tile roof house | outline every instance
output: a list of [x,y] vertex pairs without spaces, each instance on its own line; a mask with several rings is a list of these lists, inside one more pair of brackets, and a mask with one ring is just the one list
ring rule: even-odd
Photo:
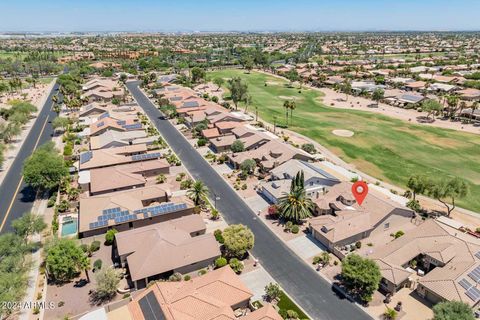
[[422,81],[417,81],[413,82],[410,82],[404,85],[407,90],[416,91],[422,90],[426,88],[426,82]]
[[154,159],[147,161],[141,161],[119,165],[93,169],[88,171],[90,173],[90,177],[89,181],[83,182],[88,185],[81,188],[89,189],[91,195],[95,195],[122,190],[126,190],[144,186],[148,183],[148,178],[152,178],[152,179],[160,174],[168,174],[170,166],[166,160],[162,159]]
[[90,150],[113,148],[126,146],[131,145],[144,144],[148,146],[153,144],[158,138],[157,136],[152,136],[148,137],[146,132],[138,130],[121,132],[113,130],[109,130],[102,134],[96,136],[90,137]]
[[82,196],[80,199],[78,229],[80,238],[105,233],[108,228],[115,227],[119,232],[148,225],[192,214],[193,212],[193,206],[190,200],[185,197],[172,197],[168,186],[151,185],[128,190],[115,192],[94,196]]
[[[249,309],[249,301],[253,294],[230,268],[226,266],[188,281],[176,282],[157,282],[151,287],[140,294],[127,306],[132,320],[155,320],[159,319],[172,320],[282,320],[271,304],[267,304],[254,312]],[[243,316],[243,310],[248,312]],[[237,309],[242,312],[236,313]]]
[[117,119],[113,118],[108,115],[108,116],[104,118],[100,118],[89,126],[89,136],[95,136],[104,133],[109,130],[121,131],[122,132],[126,131],[143,130],[143,125],[139,122],[137,116],[133,117],[124,119]]
[[472,88],[465,88],[467,89],[459,90],[455,93],[459,94],[461,99],[473,101],[475,100],[479,101],[480,99],[480,90]]
[[213,264],[215,259],[221,255],[219,245],[213,234],[205,234],[206,228],[205,223],[200,215],[189,215],[151,225],[122,232],[116,235],[114,249],[122,265],[128,268],[129,274],[137,289],[145,287],[150,281],[156,279],[160,276],[168,276],[175,272],[184,274],[201,269]]
[[[434,303],[445,301],[462,301],[473,307],[477,305],[480,300],[480,291],[477,287],[480,280],[480,240],[436,221],[429,219],[415,229],[398,238],[382,247],[374,249],[369,257],[375,260],[380,267],[382,275],[381,288],[393,293],[404,285],[408,285],[416,286],[416,292],[421,296]],[[413,259],[417,268],[423,272],[423,276],[415,277],[416,281],[409,278],[415,273],[411,267]],[[412,285],[412,280],[418,283]]]
[[229,155],[229,161],[234,167],[238,168],[243,161],[248,159],[252,159],[256,161],[261,170],[267,172],[276,167],[291,159],[297,159],[305,161],[313,160],[313,157],[309,154],[300,149],[295,148],[289,144],[280,142],[276,140],[271,140],[255,149]]
[[340,252],[343,246],[354,243],[368,237],[373,233],[393,229],[398,225],[402,225],[410,220],[414,217],[414,213],[409,209],[402,207],[381,194],[375,192],[371,190],[360,207],[356,202],[351,192],[352,183],[342,182],[331,187],[325,195],[318,194],[312,199],[315,205],[315,212],[316,216],[309,221],[309,227],[312,235],[331,251],[338,255],[342,255]]
[[119,147],[87,151],[80,154],[79,170],[86,170],[130,163],[141,161],[148,161],[158,159],[162,157],[161,152],[153,152],[147,153],[148,149],[146,144],[137,144],[135,145],[130,145]]
[[260,190],[265,197],[272,203],[275,204],[288,193],[290,189],[291,181],[299,171],[303,171],[304,173],[306,194],[310,197],[315,197],[317,193],[325,194],[326,190],[336,184],[340,183],[340,180],[311,163],[295,159],[291,159],[270,171],[271,179],[270,181],[265,181],[260,184]]

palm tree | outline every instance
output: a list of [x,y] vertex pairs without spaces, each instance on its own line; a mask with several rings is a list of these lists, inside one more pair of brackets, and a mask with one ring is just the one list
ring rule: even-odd
[[288,125],[288,111],[290,108],[290,101],[288,100],[286,100],[283,105],[283,106],[285,110],[286,125]]
[[348,97],[352,90],[352,86],[349,80],[347,79],[343,82],[342,89],[346,95],[346,101],[348,101]]
[[209,192],[208,188],[206,186],[202,181],[196,181],[188,191],[187,189],[187,196],[194,201],[195,206],[198,206],[202,200],[204,200],[207,196]]
[[280,201],[279,206],[279,212],[280,216],[287,220],[297,222],[312,216],[311,212],[313,209],[313,203],[311,199],[307,196],[304,186],[303,170],[297,173],[296,177],[292,179],[292,182],[290,192]]
[[296,108],[296,104],[295,101],[292,100],[290,103],[289,110],[290,108],[290,122],[292,125],[293,121],[293,110],[297,109]]
[[472,104],[471,109],[471,117],[473,120],[475,110],[479,109],[478,108],[478,102],[476,101]]

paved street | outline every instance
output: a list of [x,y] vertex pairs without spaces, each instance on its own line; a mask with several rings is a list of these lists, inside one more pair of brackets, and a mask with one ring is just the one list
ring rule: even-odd
[[160,119],[161,113],[138,88],[138,82],[129,82],[127,87],[140,105],[145,111],[168,143],[177,154],[195,179],[202,180],[221,200],[217,201],[217,206],[223,214],[228,223],[240,223],[248,226],[255,233],[255,246],[253,250],[253,255],[259,259],[261,264],[266,270],[295,300],[307,313],[315,319],[330,320],[347,319],[351,320],[362,319],[372,319],[362,309],[346,300],[339,299],[333,292],[329,283],[322,278],[309,266],[304,262],[279,239],[261,222],[257,220],[256,215],[236,193],[227,184],[196,151],[187,141],[168,121]]
[[33,203],[35,199],[35,194],[34,190],[26,185],[22,180],[22,169],[24,160],[39,146],[51,140],[53,131],[50,121],[56,117],[56,113],[51,110],[52,106],[52,96],[56,93],[55,89],[58,88],[58,84],[55,84],[48,97],[44,105],[17,155],[0,187],[0,233],[11,230],[11,221],[21,216],[32,209]]

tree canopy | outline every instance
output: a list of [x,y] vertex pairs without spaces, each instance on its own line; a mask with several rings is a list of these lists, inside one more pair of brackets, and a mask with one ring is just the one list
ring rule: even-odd
[[32,235],[40,232],[44,230],[47,226],[42,217],[29,212],[17,219],[12,222],[12,226],[16,234],[25,239],[28,239]]
[[232,144],[230,148],[231,148],[232,152],[236,153],[241,152],[243,152],[245,148],[244,145],[244,143],[240,140],[236,139]]
[[434,317],[433,320],[474,320],[475,318],[473,314],[472,310],[469,305],[463,302],[457,301],[448,301],[446,302],[441,302],[435,305],[433,308]]
[[230,92],[232,101],[233,101],[236,111],[238,108],[238,104],[241,102],[245,102],[248,96],[248,86],[246,82],[244,81],[239,77],[234,77],[228,81],[228,85]]
[[427,193],[442,203],[447,209],[447,215],[450,216],[451,212],[456,208],[455,201],[456,199],[463,198],[468,195],[469,189],[469,185],[463,180],[457,177],[449,179],[445,179],[434,181],[429,184],[427,188]]
[[42,189],[51,189],[59,185],[64,178],[68,175],[68,168],[67,168],[63,158],[55,148],[53,142],[50,142],[41,146],[25,161],[23,169],[23,175],[26,183],[35,188]]
[[121,279],[118,271],[111,267],[106,267],[101,269],[95,274],[96,286],[95,292],[96,298],[102,300],[106,300],[112,298],[116,294],[117,288]]
[[235,224],[228,227],[223,231],[222,235],[224,239],[224,245],[227,252],[230,256],[240,258],[244,256],[248,250],[252,249],[254,244],[254,236],[250,229],[243,225],[239,224]]
[[344,284],[349,291],[357,296],[364,301],[367,302],[371,301],[373,293],[378,289],[381,278],[382,277],[378,266],[374,261],[367,258],[364,258],[356,254],[349,254],[342,262],[342,267],[341,276]]
[[45,249],[46,255],[46,267],[51,278],[59,282],[67,281],[75,277],[80,272],[85,269],[85,265],[89,264],[89,259],[75,240],[63,238],[58,238],[47,244]]
[[430,115],[434,115],[442,110],[443,110],[443,106],[437,101],[432,99],[427,99],[429,100],[425,100],[422,104],[422,110],[427,112],[427,118],[431,117],[430,116]]
[[251,159],[246,159],[240,164],[240,168],[244,174],[250,174],[254,172],[256,165],[256,164],[255,160]]

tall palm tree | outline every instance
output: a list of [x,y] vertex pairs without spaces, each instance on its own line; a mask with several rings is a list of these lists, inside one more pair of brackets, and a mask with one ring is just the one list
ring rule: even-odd
[[471,109],[471,117],[473,120],[475,110],[479,109],[478,108],[478,102],[476,101],[472,104]]
[[187,196],[194,201],[195,206],[198,206],[202,200],[204,200],[207,196],[209,192],[208,188],[206,186],[202,181],[196,181],[188,191],[187,189]]
[[296,102],[292,100],[290,103],[289,107],[290,111],[290,122],[292,125],[293,121],[293,110],[297,109],[296,108]]
[[280,201],[279,206],[279,212],[280,216],[287,220],[297,222],[312,216],[311,212],[314,206],[312,201],[306,194],[304,183],[303,173],[301,170],[292,181],[290,192]]
[[286,100],[283,105],[284,109],[285,109],[285,113],[286,125],[288,125],[288,112],[290,108],[290,101],[288,100]]

